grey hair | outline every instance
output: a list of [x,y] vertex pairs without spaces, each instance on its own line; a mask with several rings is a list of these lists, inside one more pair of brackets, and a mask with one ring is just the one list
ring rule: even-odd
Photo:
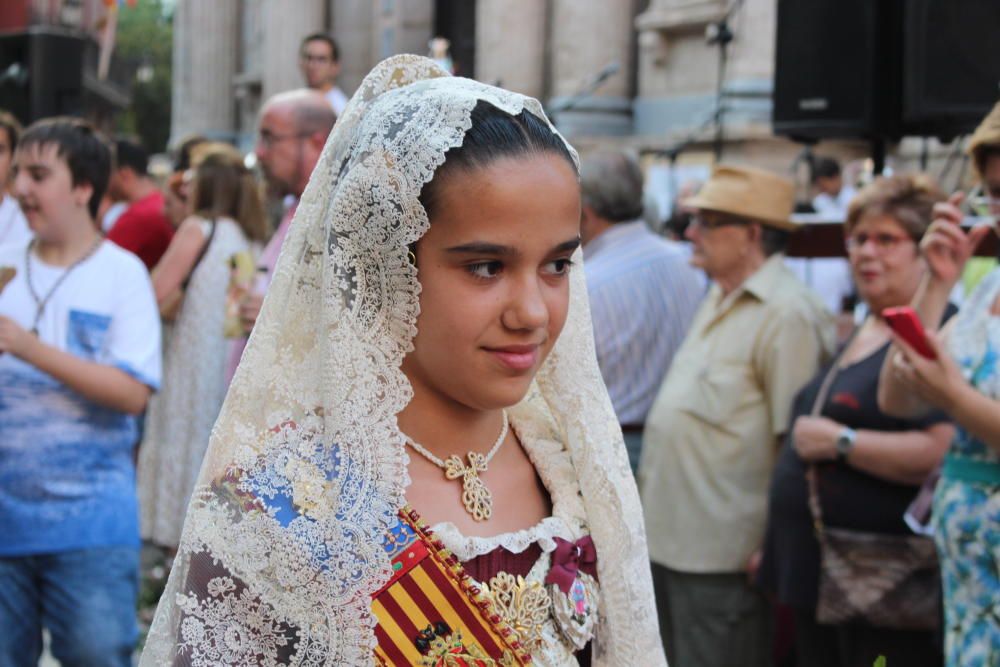
[[582,199],[583,204],[592,209],[600,217],[613,222],[622,222],[638,219],[643,213],[643,175],[636,156],[624,150],[602,150],[583,157],[580,168],[580,179]]

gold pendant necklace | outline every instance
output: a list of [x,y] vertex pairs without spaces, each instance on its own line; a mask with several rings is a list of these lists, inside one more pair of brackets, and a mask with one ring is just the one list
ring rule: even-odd
[[491,517],[493,505],[492,494],[478,475],[487,470],[489,463],[505,440],[509,429],[509,421],[507,411],[503,409],[501,432],[495,443],[486,455],[471,451],[467,455],[468,465],[466,465],[458,455],[453,455],[444,461],[404,434],[406,443],[425,458],[444,470],[445,477],[449,480],[461,479],[463,488],[462,495],[462,502],[467,512],[477,521],[486,521]]

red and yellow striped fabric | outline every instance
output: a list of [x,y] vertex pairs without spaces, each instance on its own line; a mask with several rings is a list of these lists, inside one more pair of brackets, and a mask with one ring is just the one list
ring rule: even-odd
[[[394,573],[389,582],[373,596],[372,610],[377,620],[376,635],[378,642],[376,657],[377,664],[399,666],[407,665],[488,667],[531,664],[531,655],[521,647],[516,634],[495,612],[491,603],[472,579],[466,575],[460,563],[421,522],[418,515],[408,506],[400,510],[401,530],[393,532],[391,552]],[[410,538],[402,544],[401,534]]]

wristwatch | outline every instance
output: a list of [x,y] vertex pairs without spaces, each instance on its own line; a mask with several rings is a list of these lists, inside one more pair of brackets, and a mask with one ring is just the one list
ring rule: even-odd
[[855,430],[845,426],[839,433],[835,441],[835,447],[838,460],[845,460],[856,444],[857,434]]

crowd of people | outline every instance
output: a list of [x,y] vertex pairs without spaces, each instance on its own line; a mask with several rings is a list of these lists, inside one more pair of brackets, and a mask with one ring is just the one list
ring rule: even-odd
[[[38,664],[45,630],[62,665],[131,665],[139,638],[135,612],[142,542],[166,551],[173,567],[141,656],[148,665],[411,664],[672,665],[682,667],[866,667],[885,655],[888,665],[1000,666],[1000,269],[968,279],[967,264],[980,241],[1000,224],[1000,103],[968,142],[979,189],[947,197],[927,174],[884,175],[854,192],[831,159],[815,164],[816,212],[843,222],[846,259],[811,265],[784,257],[795,223],[795,188],[787,178],[748,165],[722,164],[684,198],[666,228],[645,199],[642,163],[630,151],[606,148],[578,156],[533,99],[455,76],[430,59],[397,55],[374,68],[350,101],[336,85],[340,52],[330,36],[305,37],[299,59],[307,88],[276,94],[259,111],[255,173],[232,145],[191,136],[174,147],[172,174],[154,179],[140,142],[123,137],[108,143],[84,120],[51,117],[23,129],[10,113],[0,116],[0,667]],[[927,330],[928,353],[894,331],[884,311],[911,305]],[[840,336],[834,319],[846,308],[856,325]],[[962,229],[970,209],[991,222]],[[933,493],[933,519],[920,513]]]

